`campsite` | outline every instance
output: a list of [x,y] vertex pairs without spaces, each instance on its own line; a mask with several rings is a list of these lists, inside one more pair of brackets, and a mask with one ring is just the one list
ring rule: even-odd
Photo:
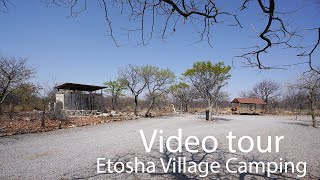
[[320,112],[320,22],[318,17],[320,13],[320,0],[246,0],[234,1],[212,0],[0,0],[0,179],[8,180],[59,179],[130,179],[136,180],[163,179],[237,179],[241,180],[262,179],[320,179],[320,130],[319,126]]
[[[148,160],[154,162],[157,167],[161,167],[160,158],[171,158],[186,157],[188,161],[193,160],[198,163],[202,161],[210,163],[216,161],[220,163],[219,173],[209,173],[206,178],[217,178],[221,176],[231,179],[248,178],[267,178],[261,173],[228,173],[225,167],[228,158],[238,158],[230,162],[229,167],[234,172],[238,167],[238,163],[242,161],[249,162],[263,162],[276,161],[278,166],[282,157],[284,162],[294,162],[295,169],[288,169],[288,173],[272,173],[271,178],[287,179],[296,178],[304,174],[303,166],[297,163],[301,161],[306,162],[307,166],[305,179],[316,179],[320,176],[318,171],[320,164],[316,157],[320,155],[319,148],[317,141],[320,137],[320,130],[309,126],[310,117],[304,116],[299,116],[299,121],[294,120],[295,116],[275,116],[229,115],[219,116],[219,120],[212,122],[205,121],[205,115],[178,115],[176,116],[160,117],[100,124],[68,129],[62,129],[50,132],[1,137],[1,153],[0,158],[3,163],[2,168],[5,173],[0,175],[2,179],[13,179],[21,177],[28,179],[48,178],[53,179],[110,179],[114,178],[119,179],[148,179],[152,178],[157,179],[179,178],[183,179],[190,178],[200,179],[199,175],[204,173],[173,173],[171,168],[166,174],[161,169],[152,174],[143,173],[140,164],[136,173],[121,173],[97,174],[97,157],[109,159],[113,162],[124,162],[134,161],[136,157],[147,165]],[[163,129],[165,138],[177,134],[177,128],[183,128],[183,137],[196,136],[201,140],[206,136],[215,136],[219,143],[218,149],[212,153],[205,153],[199,145],[197,153],[189,153],[184,149],[182,153],[160,152],[158,147],[154,146],[150,153],[146,153],[138,130],[143,130],[149,143],[154,129]],[[266,140],[268,136],[277,136],[284,135],[285,139],[281,141],[279,153],[267,153],[261,154],[258,150],[250,153],[229,153],[226,138],[230,130],[238,137],[245,136],[254,137],[258,135]],[[262,141],[262,146],[267,147],[267,141]],[[244,148],[247,148],[248,141],[244,141]],[[237,143],[234,143],[234,149],[237,149]],[[310,136],[314,137],[314,141],[310,140]],[[154,140],[155,146],[159,140]],[[102,166],[100,170],[106,170]]]

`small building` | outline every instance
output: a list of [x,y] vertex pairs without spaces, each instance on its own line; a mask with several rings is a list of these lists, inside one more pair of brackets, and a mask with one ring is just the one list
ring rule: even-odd
[[66,83],[56,86],[57,91],[56,96],[56,102],[57,106],[59,104],[60,109],[66,113],[66,115],[86,115],[95,114],[102,111],[102,98],[103,98],[102,94],[102,90],[107,87],[101,86],[89,85],[83,84],[69,83]]
[[232,104],[232,109],[233,113],[244,114],[260,114],[258,113],[257,112],[257,108],[259,108],[259,106],[262,110],[267,103],[263,100],[258,98],[236,98],[231,102]]

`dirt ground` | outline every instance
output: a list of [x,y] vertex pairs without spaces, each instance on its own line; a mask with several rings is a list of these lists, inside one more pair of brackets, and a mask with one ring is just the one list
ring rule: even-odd
[[[123,113],[119,112],[114,116],[93,116],[73,117],[69,117],[62,120],[56,120],[52,119],[49,115],[45,115],[45,126],[43,129],[41,126],[41,112],[37,111],[35,112],[23,112],[12,114],[6,114],[0,115],[0,137],[21,134],[44,132],[61,129],[71,128],[104,123],[112,122],[117,121],[132,120],[140,118],[142,116],[135,116],[131,113]],[[164,116],[173,114],[173,112],[162,111],[160,112],[152,112],[152,117],[157,116]],[[230,108],[227,108],[219,110],[218,114],[223,115],[231,115],[232,113]],[[206,109],[194,109],[191,114],[204,114]],[[282,113],[268,114],[269,115],[274,115],[279,114],[287,116],[293,113],[280,112]],[[140,113],[143,114],[143,112]]]
[[[43,129],[41,126],[41,114],[34,112],[29,112],[25,113],[17,113],[11,116],[7,114],[0,116],[0,137],[5,136],[10,136],[12,135],[23,134],[41,132],[45,132],[60,129],[79,127],[88,125],[92,125],[111,122],[117,121],[132,120],[137,119],[142,116],[136,116],[129,114],[122,113],[115,116],[93,116],[73,117],[69,117],[63,120],[54,120],[47,116],[45,118],[45,126]],[[163,116],[171,113],[166,113],[162,112],[155,115],[158,116]],[[60,128],[59,126],[60,123]]]
[[[172,116],[149,118],[140,118],[136,120],[121,121],[112,123],[106,123],[67,129],[61,129],[49,132],[28,134],[0,137],[0,179],[201,179],[198,173],[173,173],[171,167],[168,173],[164,173],[161,167],[160,158],[164,159],[168,164],[167,157],[173,158],[186,157],[188,161],[199,162],[202,158],[204,162],[218,161],[221,165],[218,173],[209,173],[205,179],[300,179],[296,176],[303,174],[297,171],[285,173],[277,172],[268,177],[263,173],[231,173],[226,170],[226,163],[231,158],[238,158],[231,166],[236,169],[240,166],[239,162],[273,162],[286,161],[291,162],[295,165],[299,162],[306,162],[306,173],[303,179],[320,179],[320,164],[319,160],[320,152],[320,129],[311,127],[311,120],[309,116],[299,116],[297,121],[294,116],[254,116],[236,115],[214,116],[215,122],[207,122],[203,115],[178,115]],[[155,130],[163,130],[164,141],[171,136],[176,136],[181,127],[183,141],[190,136],[195,136],[201,139],[207,136],[215,136],[218,141],[218,150],[209,154],[201,151],[201,145],[195,148],[200,152],[191,154],[185,150],[180,153],[173,153],[166,151],[160,152],[158,144],[160,140],[158,134],[150,153],[146,152],[139,131],[143,131],[149,142]],[[133,161],[136,157],[143,162],[152,161],[156,163],[156,173],[117,173],[97,174],[97,158],[103,158],[110,159],[114,162],[124,162]],[[251,136],[254,140],[254,149],[249,153],[240,152],[236,142],[243,136]],[[272,136],[272,153],[260,153],[256,148],[257,136],[262,137],[261,147],[267,147],[267,137]],[[232,154],[228,149],[229,144],[226,137],[231,131],[235,137],[233,147],[237,152]],[[277,136],[285,136],[280,145],[280,150],[276,153],[273,139]],[[244,141],[244,147],[248,147],[248,141]]]

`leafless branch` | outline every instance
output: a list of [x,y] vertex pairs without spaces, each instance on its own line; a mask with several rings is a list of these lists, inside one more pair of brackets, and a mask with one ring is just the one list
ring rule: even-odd
[[9,0],[0,0],[0,12],[5,13],[7,13],[9,9],[8,5],[14,6],[14,4]]
[[304,53],[298,55],[298,56],[303,57],[308,57],[308,62],[307,62],[309,66],[311,72],[312,71],[313,71],[319,74],[320,74],[320,72],[319,68],[318,68],[314,66],[312,61],[312,57],[314,53],[318,47],[320,43],[320,27],[318,28],[310,29],[313,30],[317,31],[317,38],[316,42],[313,46],[313,47],[309,53],[304,52]]

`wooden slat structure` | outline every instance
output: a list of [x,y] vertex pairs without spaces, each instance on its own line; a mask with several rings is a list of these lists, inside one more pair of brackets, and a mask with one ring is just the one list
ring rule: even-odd
[[[66,114],[82,115],[91,114],[102,110],[101,107],[102,94],[102,89],[107,88],[103,86],[88,85],[84,84],[70,83],[65,83],[60,85],[56,86],[56,88],[58,91],[56,94],[56,103],[60,103],[62,107],[60,108],[64,111],[69,113]],[[101,92],[99,93],[94,92],[99,90],[101,90]]]
[[254,108],[254,114],[256,114],[257,105],[263,106],[267,104],[264,100],[257,98],[236,98],[230,103],[236,104],[236,107],[232,108],[233,112],[235,110],[239,112],[239,114],[243,113],[241,111],[241,104],[246,105],[252,106],[253,104]]

